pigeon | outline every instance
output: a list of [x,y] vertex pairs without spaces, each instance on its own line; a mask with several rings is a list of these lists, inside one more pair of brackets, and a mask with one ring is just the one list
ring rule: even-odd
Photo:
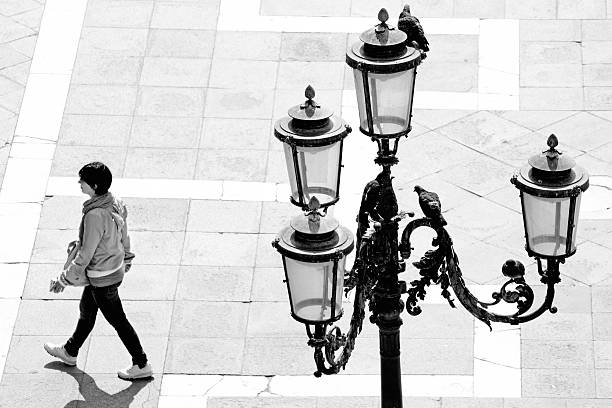
[[414,191],[418,193],[419,199],[419,204],[425,216],[431,219],[436,223],[442,226],[447,225],[447,223],[441,213],[441,205],[439,197],[436,193],[427,191],[418,185],[414,187]]
[[399,16],[398,25],[398,29],[404,32],[407,36],[405,43],[408,46],[413,46],[413,42],[418,43],[418,48],[425,52],[429,51],[429,44],[426,38],[422,27],[418,18],[410,14],[410,6],[406,4]]
[[380,221],[380,216],[378,215],[376,210],[380,200],[381,186],[377,180],[373,180],[368,182],[364,189],[358,214],[356,220],[358,224],[357,237],[357,249],[359,250],[362,236],[364,235],[370,226],[369,217],[376,221]]

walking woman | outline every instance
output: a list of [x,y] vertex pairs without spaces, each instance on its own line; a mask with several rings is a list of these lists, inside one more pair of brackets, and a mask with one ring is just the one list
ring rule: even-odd
[[84,287],[79,307],[80,315],[75,331],[64,345],[45,343],[44,348],[51,355],[71,366],[75,366],[79,350],[94,327],[98,309],[115,330],[132,358],[132,366],[118,372],[118,376],[125,381],[152,377],[152,369],[144,352],[137,334],[124,313],[118,290],[125,272],[129,271],[134,254],[130,253],[130,243],[126,225],[127,210],[121,201],[114,198],[108,190],[112,182],[112,175],[107,166],[99,162],[93,162],[84,166],[79,172],[81,190],[91,198],[83,203],[83,215],[79,230],[79,240],[76,255],[56,281],[52,281],[50,291],[61,292],[65,286],[76,283],[75,276],[87,281],[88,285]]

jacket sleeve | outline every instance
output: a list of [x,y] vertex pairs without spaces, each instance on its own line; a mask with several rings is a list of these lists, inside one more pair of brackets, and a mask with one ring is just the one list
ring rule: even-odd
[[[135,255],[131,250],[131,243],[128,231],[127,220],[128,213],[127,206],[124,205],[122,210],[123,214],[122,213],[123,222],[121,238],[125,253],[124,260],[125,264],[131,266],[131,263]],[[125,270],[129,269],[129,267]]]
[[77,253],[74,260],[72,261],[67,270],[77,275],[84,274],[84,270],[89,264],[102,238],[104,230],[101,214],[95,211],[90,211],[83,217],[83,236],[80,248]]

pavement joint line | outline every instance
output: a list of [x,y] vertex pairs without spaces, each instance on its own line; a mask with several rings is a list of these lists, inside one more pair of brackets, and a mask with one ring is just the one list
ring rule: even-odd
[[[415,91],[414,107],[424,109],[493,110],[519,110],[519,20],[515,19],[438,18],[420,18],[421,22],[427,34],[479,35],[478,66],[478,92]],[[263,31],[312,33],[316,32],[359,33],[376,23],[374,16],[370,17],[312,17],[290,16],[260,16],[261,0],[251,0],[247,2],[240,0],[221,0],[217,25],[217,31]],[[240,9],[240,14],[235,13]]]

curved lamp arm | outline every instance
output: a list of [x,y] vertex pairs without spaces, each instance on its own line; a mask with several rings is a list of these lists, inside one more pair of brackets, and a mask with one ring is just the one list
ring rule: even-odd
[[[356,337],[360,334],[365,313],[365,302],[371,298],[374,283],[372,277],[376,275],[372,274],[371,265],[361,260],[368,259],[371,241],[371,235],[363,235],[356,261],[352,271],[346,280],[351,282],[345,292],[355,288],[355,297],[349,331],[343,335],[339,327],[333,325],[328,331],[328,323],[314,324],[314,333],[309,324],[305,326],[309,339],[308,344],[315,349],[314,356],[317,368],[314,374],[317,378],[324,374],[328,375],[338,373],[340,369],[344,369],[354,349]],[[342,347],[340,355],[336,357],[336,352]]]
[[[451,287],[458,300],[472,315],[487,324],[491,330],[491,321],[515,324],[526,322],[535,319],[546,311],[556,313],[557,309],[552,304],[554,297],[554,285],[559,282],[559,266],[560,260],[552,259],[547,259],[547,268],[543,269],[540,259],[536,258],[541,281],[547,285],[546,297],[541,305],[530,313],[533,305],[534,297],[533,291],[524,278],[525,268],[520,262],[513,260],[506,261],[502,268],[502,274],[510,279],[499,290],[491,295],[493,301],[487,302],[481,301],[469,291],[463,279],[457,255],[454,251],[451,238],[445,228],[433,219],[429,218],[422,218],[411,221],[403,231],[399,249],[404,259],[408,258],[411,252],[410,237],[413,231],[420,227],[428,227],[434,230],[437,235],[431,244],[438,249],[427,251],[421,259],[412,264],[420,270],[421,279],[410,282],[412,287],[407,290],[408,296],[406,307],[409,314],[416,315],[422,312],[417,303],[425,297],[426,289],[432,282],[441,286],[443,296],[451,306],[455,307],[447,288]],[[487,309],[502,302],[516,304],[517,309],[516,313],[509,315],[503,315],[491,312]]]

